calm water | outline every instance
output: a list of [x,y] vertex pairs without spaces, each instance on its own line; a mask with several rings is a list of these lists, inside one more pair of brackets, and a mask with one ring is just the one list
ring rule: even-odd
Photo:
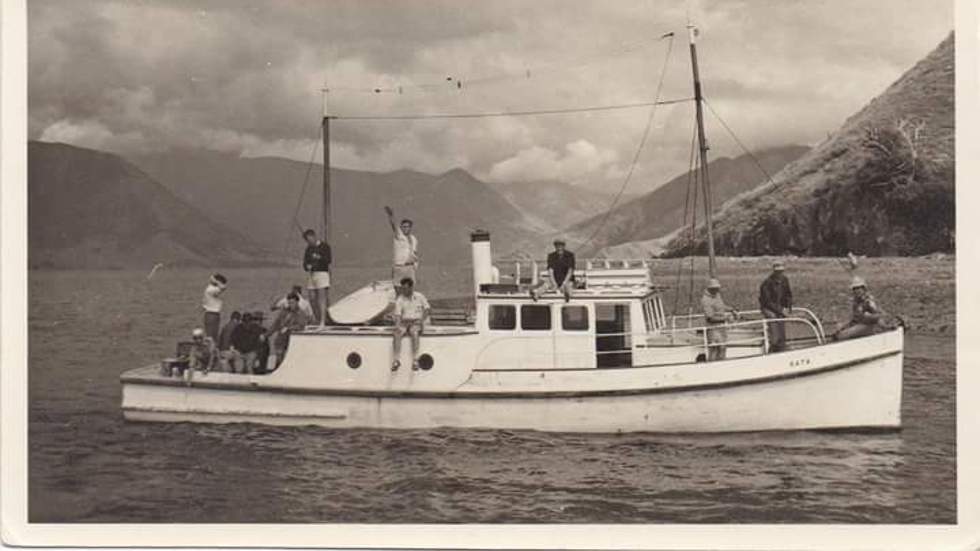
[[[955,372],[953,339],[911,338],[907,349],[902,432],[861,434],[796,432],[728,435],[576,435],[480,430],[391,431],[269,427],[248,425],[136,424],[121,419],[119,374],[129,368],[152,363],[172,352],[174,342],[199,322],[198,301],[208,273],[200,270],[161,271],[149,282],[143,272],[33,272],[30,276],[29,449],[29,517],[31,522],[497,522],[844,523],[952,523],[956,521]],[[277,289],[285,289],[294,275],[280,270],[227,271],[231,281],[225,307],[265,308]],[[465,267],[423,273],[423,287],[431,298],[464,294],[467,288]]]

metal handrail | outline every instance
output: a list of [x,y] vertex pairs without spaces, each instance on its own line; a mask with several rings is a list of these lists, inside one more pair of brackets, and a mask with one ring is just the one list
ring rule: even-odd
[[[815,326],[821,339],[825,339],[826,335],[822,324],[820,320],[813,311],[807,308],[794,306],[793,309],[794,312],[798,311],[802,313],[812,321],[811,325]],[[675,331],[678,320],[689,320],[699,318],[703,318],[704,314],[676,314],[671,317],[671,329]],[[762,316],[762,310],[755,310],[739,311],[739,315],[757,315]],[[773,318],[772,321],[787,320],[792,320],[796,319],[803,320],[803,317],[795,317],[777,318]]]
[[[763,318],[761,319],[673,329],[670,336],[675,338],[677,334],[689,334],[696,335],[700,331],[700,344],[677,345],[678,347],[697,348],[702,349],[706,354],[713,347],[724,347],[743,344],[759,344],[762,348],[762,355],[769,354],[768,324],[776,322],[796,323],[806,325],[814,335],[818,345],[823,344],[824,340],[816,325],[804,318]],[[479,365],[483,356],[490,347],[505,341],[517,341],[531,339],[565,339],[582,338],[595,339],[611,337],[628,337],[632,340],[666,335],[664,332],[636,332],[594,333],[589,330],[577,333],[556,335],[550,332],[542,334],[524,334],[500,336],[485,343],[476,356],[475,365]],[[749,328],[761,327],[762,335],[755,334],[742,339],[728,339],[721,343],[708,343],[708,330],[715,329]],[[622,353],[635,351],[632,346],[629,348],[589,352],[589,356]],[[555,358],[568,356],[568,354],[553,353]]]

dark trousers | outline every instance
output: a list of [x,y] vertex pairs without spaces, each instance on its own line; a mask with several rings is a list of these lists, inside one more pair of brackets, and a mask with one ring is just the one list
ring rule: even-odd
[[[768,321],[766,324],[768,329],[770,348],[771,353],[786,350],[785,321]],[[762,314],[768,320],[775,320],[783,317],[782,315],[774,311],[767,309],[763,309]]]
[[218,338],[220,323],[220,312],[211,312],[205,311],[203,321],[205,334],[213,339],[217,342]]

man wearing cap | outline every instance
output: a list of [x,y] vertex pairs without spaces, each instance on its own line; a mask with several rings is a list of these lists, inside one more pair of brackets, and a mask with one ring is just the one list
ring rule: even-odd
[[299,306],[299,296],[291,292],[287,297],[287,305],[285,309],[281,310],[268,331],[268,338],[274,338],[274,344],[270,344],[275,351],[277,364],[283,360],[289,346],[290,338],[292,333],[302,331],[312,321]]
[[218,362],[219,354],[214,341],[211,337],[205,335],[204,330],[197,328],[192,331],[192,344],[188,356],[190,370],[202,371],[206,374],[214,368]]
[[[574,283],[575,255],[565,249],[566,245],[564,239],[555,239],[553,243],[556,250],[548,254],[547,261],[547,269],[551,276],[551,280],[555,290],[560,290],[564,295],[566,303],[570,300],[571,289]],[[546,282],[542,280],[530,290],[531,297],[537,301],[537,289]]]
[[702,309],[706,323],[707,342],[709,347],[707,361],[725,360],[726,351],[725,346],[727,340],[727,333],[726,324],[738,318],[738,312],[733,308],[725,304],[720,293],[721,287],[720,282],[714,278],[710,278],[701,299]]
[[202,305],[204,312],[204,316],[203,321],[205,334],[214,341],[218,340],[220,324],[220,318],[223,302],[220,296],[225,290],[227,286],[227,280],[221,273],[216,273],[211,276],[203,294]]
[[878,332],[883,313],[868,290],[863,278],[855,275],[850,285],[852,292],[852,317],[850,323],[833,335],[833,340],[846,340],[866,336]]
[[772,273],[761,283],[759,296],[760,310],[765,318],[772,321],[767,322],[770,344],[770,352],[777,352],[785,350],[786,346],[785,327],[785,319],[792,310],[792,293],[788,279],[784,273],[785,267],[782,261],[773,262]]

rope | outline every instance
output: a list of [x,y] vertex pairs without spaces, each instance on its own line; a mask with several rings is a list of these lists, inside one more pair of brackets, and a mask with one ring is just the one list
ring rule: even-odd
[[[673,34],[668,34],[661,38],[670,38],[656,92],[656,99],[653,103],[646,124],[642,137],[633,157],[630,167],[619,190],[606,210],[600,222],[587,240],[581,244],[583,248],[593,241],[607,221],[613,209],[617,204],[625,191],[629,183],[637,165],[639,158],[647,139],[656,111],[657,105],[661,104],[659,99],[661,94],[673,43]],[[670,103],[676,103],[679,101],[674,101]]]
[[329,117],[335,120],[414,120],[437,119],[466,119],[500,117],[525,116],[574,113],[630,109],[634,108],[681,103],[693,101],[693,97],[653,102],[643,102],[627,104],[560,109],[475,113],[449,114],[414,114],[385,116],[381,115],[338,115]]
[[704,102],[712,113],[731,136],[733,139],[752,160],[757,167],[766,177],[769,183],[773,185],[774,188],[778,188],[769,173],[765,169],[757,158],[739,139],[732,130],[718,114],[708,102],[705,99]]
[[[322,140],[322,126],[318,125],[318,131],[316,140],[308,163],[306,172],[303,183],[297,202],[296,206],[290,219],[290,226],[285,232],[286,236],[282,250],[282,257],[286,259],[290,243],[294,237],[291,230],[296,229],[301,235],[304,229],[300,224],[298,220],[299,214],[303,203],[303,199],[308,188],[309,182],[317,151],[318,151]],[[280,289],[284,288],[283,284],[287,268],[281,268],[277,280],[277,285]],[[273,299],[281,290],[276,290],[272,297]]]
[[[687,178],[687,184],[685,200],[685,210],[684,208],[682,223],[680,227],[683,228],[687,225],[687,219],[690,206],[691,190],[693,186],[692,182],[695,176],[694,169],[695,171],[695,153],[697,132],[696,121],[692,126],[692,135]],[[678,257],[677,270],[677,274],[675,284],[675,291],[673,311],[676,313],[679,304],[681,279],[683,268],[683,257]]]

